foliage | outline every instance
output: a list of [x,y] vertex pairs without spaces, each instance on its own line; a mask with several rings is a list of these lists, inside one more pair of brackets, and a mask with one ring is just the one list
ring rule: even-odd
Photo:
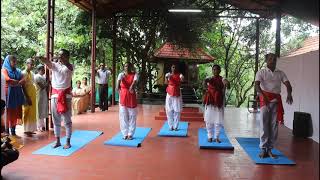
[[[16,0],[3,0],[1,6],[7,8],[1,8],[2,12],[1,25],[2,23],[1,34],[1,57],[3,58],[8,54],[17,54],[20,64],[26,59],[34,56],[38,53],[45,54],[46,40],[46,30],[47,6],[46,1],[38,0],[26,0],[22,1]],[[89,27],[87,23],[82,23],[81,20],[88,18],[88,15],[82,12],[70,3],[60,0],[56,0],[55,17],[55,49],[65,48],[71,50],[72,61],[75,63],[81,63],[87,60],[88,56],[90,52],[89,46],[90,44]]]
[[[253,93],[253,84],[255,75],[254,72],[256,32],[256,20],[248,19],[249,20],[241,19],[221,19],[221,20],[213,24],[211,30],[204,33],[203,36],[203,41],[208,50],[216,59],[215,63],[219,64],[223,69],[222,75],[228,79],[231,83],[231,88],[227,95],[227,103],[232,104],[238,107],[242,106],[247,99],[248,95]],[[299,43],[309,36],[313,27],[305,23],[295,21],[290,17],[284,17],[283,20],[286,25],[283,25],[284,39],[286,40],[290,38],[287,43],[283,43],[282,50],[285,52],[291,51],[298,47]],[[271,20],[266,20],[260,19],[260,31],[259,36],[260,40],[259,47],[260,52],[259,57],[259,70],[264,64],[264,54],[271,52],[274,52],[275,36],[274,32],[270,31],[271,25]],[[293,33],[296,35],[291,37],[289,32]],[[300,31],[299,26],[306,31]],[[208,68],[204,71],[208,73]]]

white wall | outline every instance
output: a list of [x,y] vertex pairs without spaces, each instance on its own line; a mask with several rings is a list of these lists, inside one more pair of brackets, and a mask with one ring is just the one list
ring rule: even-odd
[[285,113],[284,118],[285,122],[285,126],[291,129],[293,128],[293,116],[295,111],[298,111],[310,113],[311,115],[313,127],[313,134],[312,139],[319,143],[319,50],[300,55],[289,57],[281,57],[278,61],[277,67],[281,70],[285,72],[293,88],[293,99],[294,103],[290,106],[286,102],[287,93],[286,88],[283,84],[282,89],[282,93],[281,93],[284,106]]

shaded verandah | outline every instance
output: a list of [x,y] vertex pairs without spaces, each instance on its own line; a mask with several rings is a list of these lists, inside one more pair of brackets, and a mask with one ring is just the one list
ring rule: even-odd
[[[96,49],[96,22],[97,16],[100,18],[113,18],[113,41],[112,39],[113,48],[112,71],[113,69],[112,86],[112,104],[115,105],[115,84],[116,68],[115,70],[117,59],[116,60],[117,25],[117,19],[123,16],[116,13],[125,11],[129,9],[140,8],[144,9],[147,8],[156,8],[151,11],[165,11],[171,6],[165,6],[170,2],[161,1],[157,1],[154,3],[150,3],[146,1],[120,1],[122,2],[113,1],[91,0],[93,1],[81,0],[69,1],[86,11],[91,12],[92,22],[92,34],[91,57],[91,85],[92,89],[91,98],[91,107],[95,106],[95,77]],[[205,10],[215,12],[212,14],[217,14],[216,11],[220,12],[227,11],[241,11],[243,10],[253,12],[259,14],[260,16],[251,17],[249,16],[226,16],[214,15],[214,17],[243,18],[253,18],[257,19],[256,34],[256,54],[255,73],[258,69],[259,45],[259,18],[271,18],[276,16],[278,20],[276,36],[276,54],[280,56],[280,27],[281,11],[277,8],[280,4],[277,1],[264,4],[250,2],[246,2],[244,6],[233,1],[227,2],[230,4],[240,8],[239,9],[230,7],[226,8],[219,8],[215,0],[215,7]],[[47,43],[47,58],[52,60],[54,48],[54,7],[55,5],[54,0],[48,0],[48,16],[47,20],[48,24]],[[141,79],[146,79],[146,60],[142,59],[142,64]],[[90,112],[96,111],[93,107]],[[160,5],[165,5],[164,8]],[[47,78],[49,77],[47,71]],[[124,17],[129,17],[125,15]]]

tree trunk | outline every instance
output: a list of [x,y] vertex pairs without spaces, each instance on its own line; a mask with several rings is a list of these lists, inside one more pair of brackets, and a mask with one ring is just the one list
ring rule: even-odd
[[149,87],[149,93],[152,93],[153,85],[152,87],[153,83],[152,85],[152,78],[153,80],[152,75],[152,69],[150,61],[148,64],[148,79],[149,83],[148,81]]

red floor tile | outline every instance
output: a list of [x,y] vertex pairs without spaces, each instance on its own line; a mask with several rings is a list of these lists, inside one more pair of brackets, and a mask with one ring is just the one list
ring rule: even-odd
[[109,111],[83,114],[73,117],[74,129],[93,130],[100,130],[105,133],[69,157],[61,157],[37,155],[31,153],[54,140],[53,132],[37,134],[34,138],[22,138],[25,147],[21,149],[19,160],[5,167],[2,172],[4,179],[13,180],[64,180],[81,179],[142,180],[198,180],[223,179],[227,180],[240,179],[292,180],[297,179],[310,180],[319,178],[319,144],[309,139],[295,139],[289,129],[285,127],[280,127],[277,148],[298,164],[294,166],[255,165],[233,137],[239,136],[248,137],[258,137],[258,132],[256,118],[253,114],[248,114],[246,109],[237,109],[227,108],[225,115],[225,127],[231,142],[235,146],[235,151],[211,150],[199,150],[197,142],[197,129],[204,126],[204,122],[191,122],[187,138],[178,138],[158,137],[157,134],[164,122],[153,119],[164,106],[145,106],[139,106],[138,126],[152,127],[152,130],[140,148],[132,148],[109,146],[103,145],[103,142],[119,132],[118,107],[111,107]]

